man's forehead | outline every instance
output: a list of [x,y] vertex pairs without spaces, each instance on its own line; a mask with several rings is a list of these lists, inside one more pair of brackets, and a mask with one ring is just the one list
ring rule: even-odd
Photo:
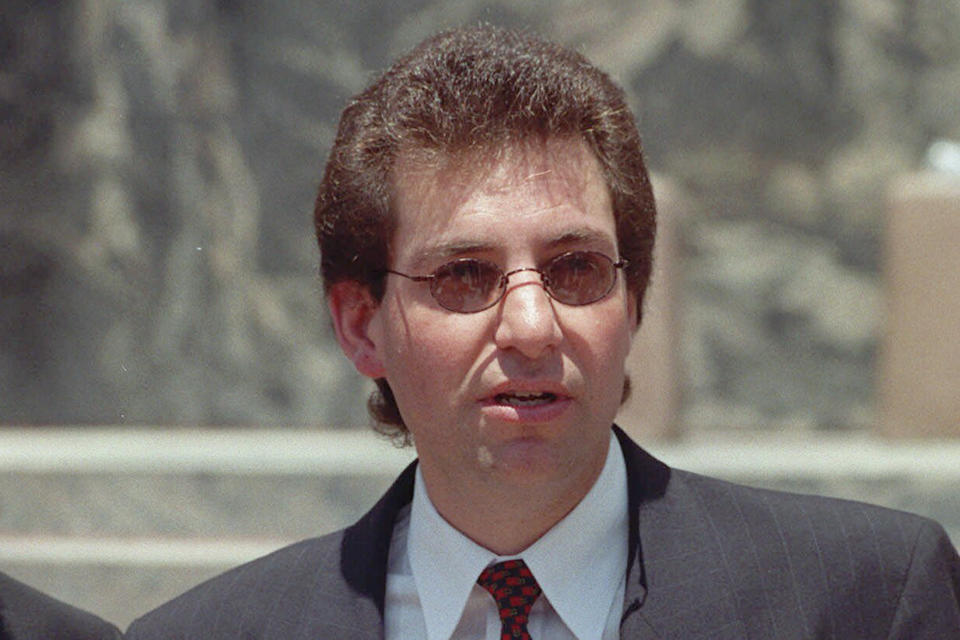
[[412,200],[429,198],[433,192],[442,187],[447,198],[454,192],[466,192],[484,182],[488,189],[501,188],[505,190],[555,174],[558,178],[581,187],[599,172],[599,164],[594,153],[580,136],[542,139],[535,138],[511,142],[498,146],[487,146],[444,152],[416,150],[401,152],[394,163],[392,175],[392,186],[395,199]]
[[[433,263],[458,255],[493,253],[503,241],[503,229],[520,218],[506,219],[500,214],[507,208],[513,216],[536,215],[546,224],[539,231],[538,245],[545,249],[588,246],[597,250],[613,250],[610,224],[594,215],[571,221],[569,213],[607,210],[612,218],[609,196],[598,162],[583,142],[575,139],[540,142],[508,150],[457,155],[430,166],[408,159],[398,163],[394,181],[394,212],[397,217],[395,234],[391,242],[391,253],[409,265]],[[551,228],[551,216],[544,218],[542,213],[558,210],[557,227]]]

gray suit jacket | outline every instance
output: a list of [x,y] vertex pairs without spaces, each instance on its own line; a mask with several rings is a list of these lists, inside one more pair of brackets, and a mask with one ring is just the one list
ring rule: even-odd
[[[622,638],[755,639],[834,638],[838,640],[894,638],[960,640],[960,559],[939,524],[916,516],[858,503],[754,489],[668,468],[616,430],[626,456],[631,516],[629,573],[621,627]],[[414,472],[411,464],[369,513],[345,530],[290,546],[205,582],[134,622],[126,634],[130,640],[305,640],[334,639],[373,640],[382,638],[387,557],[395,516],[411,500]]]
[[0,573],[0,640],[119,640],[121,635],[118,629],[94,615],[68,605],[4,574]]

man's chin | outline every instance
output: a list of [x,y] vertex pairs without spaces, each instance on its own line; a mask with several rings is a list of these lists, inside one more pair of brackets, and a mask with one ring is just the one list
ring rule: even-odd
[[568,475],[577,466],[573,464],[571,453],[564,454],[564,450],[555,440],[537,435],[514,438],[494,444],[479,445],[477,449],[477,460],[481,467],[492,473],[498,482],[508,482],[517,486],[534,486],[547,482],[554,482]]

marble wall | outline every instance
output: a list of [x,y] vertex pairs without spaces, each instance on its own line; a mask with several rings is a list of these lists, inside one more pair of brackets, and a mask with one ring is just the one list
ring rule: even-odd
[[0,30],[0,423],[36,423],[353,425],[363,423],[364,384],[339,355],[323,310],[309,216],[313,195],[342,105],[394,56],[440,28],[481,20],[534,29],[582,50],[625,85],[640,121],[650,166],[680,186],[689,204],[680,228],[683,397],[680,419],[685,428],[859,428],[875,422],[874,371],[882,308],[881,267],[884,191],[892,176],[923,166],[925,152],[934,139],[960,139],[960,6],[950,0],[799,2],[788,0],[600,0],[591,3],[503,0],[304,2],[253,0],[77,0],[65,4],[5,0]]

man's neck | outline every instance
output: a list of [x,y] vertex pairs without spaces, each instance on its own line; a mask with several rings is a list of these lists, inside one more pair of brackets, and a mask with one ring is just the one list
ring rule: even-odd
[[517,555],[534,543],[575,508],[596,482],[606,460],[605,456],[596,464],[584,469],[578,474],[568,474],[560,481],[555,480],[528,484],[506,483],[499,477],[491,476],[489,481],[470,488],[459,486],[450,487],[447,483],[432,481],[430,469],[421,468],[429,497],[437,511],[450,525],[478,544],[501,556]]

